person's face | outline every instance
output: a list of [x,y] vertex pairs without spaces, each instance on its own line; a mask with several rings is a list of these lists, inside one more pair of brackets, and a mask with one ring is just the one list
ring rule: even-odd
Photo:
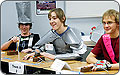
[[59,30],[60,28],[63,24],[57,16],[55,12],[52,12],[51,15],[50,19],[49,17],[50,25],[51,25],[53,30]]
[[110,17],[106,17],[108,16],[104,17],[103,22],[104,30],[105,30],[107,34],[115,34],[118,27],[118,25],[115,21],[115,17],[114,16]]
[[22,34],[26,34],[29,33],[30,27],[30,25],[28,24],[24,25],[26,24],[20,24],[19,29],[20,29]]

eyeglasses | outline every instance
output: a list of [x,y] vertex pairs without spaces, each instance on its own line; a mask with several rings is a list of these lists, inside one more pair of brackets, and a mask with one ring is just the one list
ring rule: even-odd
[[106,23],[107,22],[103,22],[102,21],[103,25],[107,25],[105,24],[110,25],[117,22],[113,22],[109,21]]

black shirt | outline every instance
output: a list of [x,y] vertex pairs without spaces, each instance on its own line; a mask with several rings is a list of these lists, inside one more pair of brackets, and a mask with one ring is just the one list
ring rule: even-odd
[[[23,49],[25,49],[29,48],[28,46],[29,41],[31,36],[32,35],[33,35],[32,46],[30,47],[31,49],[35,44],[36,43],[40,40],[39,34],[33,34],[33,33],[30,35],[28,36],[21,36],[19,33],[18,38],[20,35],[21,39],[20,37],[19,49],[20,53]],[[17,46],[17,43],[13,43],[15,42],[11,43],[7,50],[16,50]],[[12,38],[8,39],[11,40],[11,39]]]

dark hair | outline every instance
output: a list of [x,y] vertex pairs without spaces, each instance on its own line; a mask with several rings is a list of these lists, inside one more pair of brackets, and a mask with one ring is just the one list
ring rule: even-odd
[[21,24],[24,25],[22,24],[26,25],[30,25],[30,29],[32,29],[32,23],[18,23],[18,24],[19,29]]
[[[65,26],[66,17],[63,10],[60,8],[56,8],[51,10],[50,11],[48,15],[48,19],[49,18],[51,17],[51,13],[54,12],[55,12],[57,16],[64,25],[65,27],[66,25]],[[64,20],[64,18],[65,18],[65,19]]]

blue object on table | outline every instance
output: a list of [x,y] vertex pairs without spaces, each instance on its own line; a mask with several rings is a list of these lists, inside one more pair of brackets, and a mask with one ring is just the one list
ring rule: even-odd
[[12,59],[4,57],[2,58],[5,59],[12,60]]

